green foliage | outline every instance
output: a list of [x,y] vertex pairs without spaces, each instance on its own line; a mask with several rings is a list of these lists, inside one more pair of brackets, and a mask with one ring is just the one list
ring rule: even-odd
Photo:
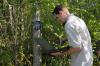
[[8,48],[6,47],[0,47],[0,65],[5,65],[3,66],[8,65],[9,66],[13,58],[13,55],[10,49],[9,50],[9,46]]

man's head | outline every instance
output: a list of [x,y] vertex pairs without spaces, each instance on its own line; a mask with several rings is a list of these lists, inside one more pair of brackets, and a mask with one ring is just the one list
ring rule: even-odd
[[58,20],[62,23],[64,23],[65,22],[68,15],[70,14],[67,8],[61,5],[57,5],[54,9],[53,14],[57,19]]

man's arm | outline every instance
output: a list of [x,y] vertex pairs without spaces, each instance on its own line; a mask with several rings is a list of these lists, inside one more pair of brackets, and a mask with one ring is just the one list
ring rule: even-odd
[[71,47],[70,49],[62,53],[64,55],[70,55],[75,53],[81,51],[81,48],[79,47],[74,47],[76,48]]
[[72,48],[72,46],[70,49],[63,52],[61,52],[51,53],[51,55],[60,56],[67,55],[71,55],[80,51],[81,51],[81,48],[79,47]]

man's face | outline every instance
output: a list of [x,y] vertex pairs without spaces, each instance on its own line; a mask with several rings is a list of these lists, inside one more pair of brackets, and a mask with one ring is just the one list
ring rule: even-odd
[[66,22],[65,21],[65,16],[66,16],[64,12],[62,11],[60,11],[59,14],[56,15],[56,19],[62,23]]

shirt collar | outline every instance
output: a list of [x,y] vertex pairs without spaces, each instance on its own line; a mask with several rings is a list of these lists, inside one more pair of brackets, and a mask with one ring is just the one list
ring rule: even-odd
[[73,13],[69,15],[68,16],[66,19],[66,21],[61,25],[65,26],[65,25],[69,19],[70,16],[75,15]]

